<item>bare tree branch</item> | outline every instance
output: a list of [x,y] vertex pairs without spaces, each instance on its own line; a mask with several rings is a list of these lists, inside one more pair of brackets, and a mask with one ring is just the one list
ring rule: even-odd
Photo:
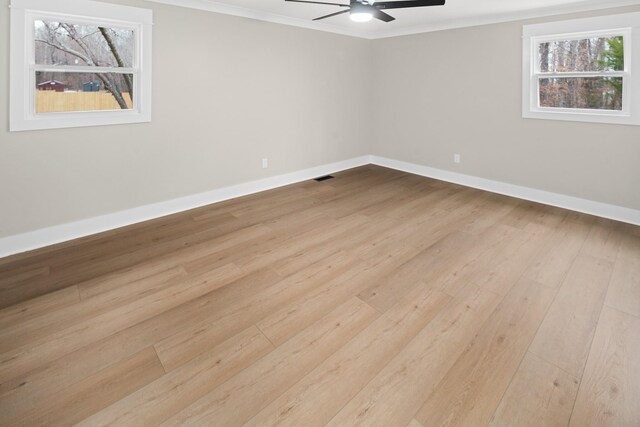
[[118,86],[112,76],[106,74],[100,73],[95,75],[103,82],[105,89],[109,91],[113,95],[121,109],[127,109],[129,108],[124,99],[121,92],[119,91]]
[[37,39],[36,42],[40,42],[48,45],[65,52],[77,57],[81,59],[90,65],[95,65],[91,63],[91,59],[84,55],[74,50],[45,40]]
[[[104,27],[99,27],[100,31],[108,45],[119,67],[125,67],[125,65],[111,36],[108,32]],[[129,93],[133,100],[133,85],[131,79],[129,75],[125,74],[124,77],[125,83],[127,87]]]
[[71,25],[62,23],[61,25],[67,32],[70,38],[78,44],[90,59],[90,65],[98,65],[100,61],[96,57],[93,51],[86,43],[77,33],[76,29]]

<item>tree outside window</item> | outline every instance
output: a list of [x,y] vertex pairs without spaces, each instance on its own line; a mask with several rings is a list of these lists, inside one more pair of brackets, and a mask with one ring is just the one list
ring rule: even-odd
[[[55,87],[63,86],[65,94],[55,95],[58,99],[48,104],[49,100],[41,96],[36,97],[36,112],[49,112],[119,108],[124,110],[132,108],[134,93],[133,73],[121,72],[134,66],[135,33],[132,29],[100,27],[102,26],[75,24],[45,20],[35,20],[35,64],[52,66],[45,71],[36,71],[36,86],[38,91],[47,90],[50,82],[55,82]],[[110,94],[106,101],[98,103],[91,108],[90,103],[98,97],[87,95],[87,92],[104,92]],[[112,68],[112,72],[102,72],[72,71],[74,66],[81,67]],[[64,67],[64,71],[55,71],[57,67]],[[70,93],[81,94],[71,97]],[[83,109],[82,103],[83,97],[85,101]]]

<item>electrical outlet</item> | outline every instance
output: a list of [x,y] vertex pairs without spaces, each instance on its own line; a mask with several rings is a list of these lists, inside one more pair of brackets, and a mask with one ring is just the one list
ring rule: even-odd
[[461,163],[461,158],[460,154],[454,154],[454,163]]
[[262,168],[264,169],[268,168],[268,160],[267,158],[263,158],[262,161]]

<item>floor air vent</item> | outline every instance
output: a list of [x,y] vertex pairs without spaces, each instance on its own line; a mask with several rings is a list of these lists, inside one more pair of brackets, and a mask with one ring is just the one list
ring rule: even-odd
[[335,178],[334,177],[330,175],[326,175],[313,179],[318,182],[319,182],[331,179]]

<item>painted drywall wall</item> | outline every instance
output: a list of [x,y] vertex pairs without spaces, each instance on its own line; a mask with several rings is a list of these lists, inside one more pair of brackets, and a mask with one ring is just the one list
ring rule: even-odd
[[[113,2],[154,9],[153,88],[153,122],[144,124],[8,133],[8,110],[9,0],[0,0],[0,187],[0,237],[7,236],[189,195],[368,154],[369,146],[363,127],[366,113],[362,108],[369,91],[370,41],[333,34],[154,3],[126,0]],[[261,158],[269,158],[269,169],[262,169]]]
[[[373,44],[374,113],[373,154],[441,169],[640,210],[640,127],[600,124],[523,119],[521,115],[522,24],[584,17],[599,14],[638,11],[640,7],[629,7],[600,12],[483,26],[377,40]],[[461,164],[453,163],[454,154],[461,154]]]
[[[372,41],[137,0],[115,0],[111,2],[154,9],[154,76],[153,123],[14,133],[8,133],[8,0],[0,0],[0,238],[195,194],[367,154],[371,154],[640,210],[640,127],[526,120],[520,118],[521,22],[492,25]],[[634,7],[530,21],[535,22],[638,10]],[[459,166],[452,162],[454,152],[463,155]],[[269,157],[269,169],[260,168],[263,157]]]

